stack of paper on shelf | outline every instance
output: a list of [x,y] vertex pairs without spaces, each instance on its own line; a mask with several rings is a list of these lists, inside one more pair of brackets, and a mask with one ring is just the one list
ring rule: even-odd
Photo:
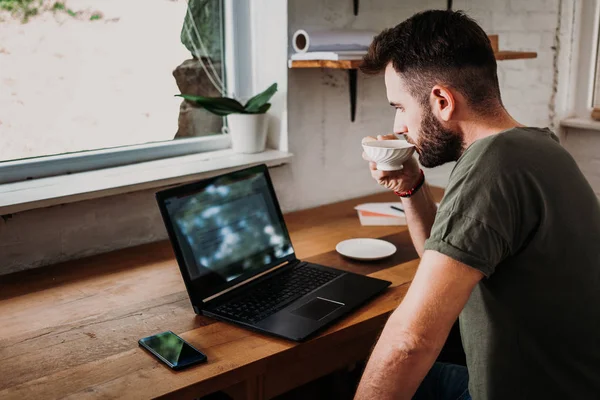
[[377,32],[348,29],[342,29],[319,31],[299,29],[293,34],[292,41],[292,45],[293,53],[288,61],[299,61],[322,60],[330,61],[353,60],[360,60],[365,56],[370,45]]
[[373,39],[377,35],[378,31],[368,31],[349,29],[342,29],[318,31],[299,29],[292,35],[292,47],[295,53],[317,52],[324,51],[330,52],[362,50],[366,52]]
[[402,205],[401,202],[380,202],[376,203],[366,203],[358,205],[354,208],[357,210],[361,225],[369,226],[380,225],[378,226],[391,225],[406,225],[406,218],[404,212],[392,208],[392,206],[402,209]]

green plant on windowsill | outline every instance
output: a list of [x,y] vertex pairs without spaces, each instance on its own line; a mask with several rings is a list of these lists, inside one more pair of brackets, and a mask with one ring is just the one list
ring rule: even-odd
[[181,97],[199,107],[203,108],[212,113],[219,116],[226,116],[230,114],[263,114],[267,112],[272,105],[268,102],[277,91],[277,83],[274,83],[267,89],[248,100],[244,105],[235,99],[226,97],[207,97],[185,94],[179,94],[175,96]]
[[183,94],[176,95],[193,103],[197,106],[219,116],[227,117],[228,128],[231,135],[232,148],[234,152],[243,153],[255,153],[263,151],[265,148],[267,129],[267,117],[266,112],[271,108],[270,100],[277,90],[277,83],[273,83],[269,88],[253,97],[244,104],[234,99],[225,97],[207,97]]

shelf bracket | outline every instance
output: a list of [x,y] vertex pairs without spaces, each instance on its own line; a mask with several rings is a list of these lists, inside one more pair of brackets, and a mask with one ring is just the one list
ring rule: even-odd
[[356,109],[357,87],[357,69],[348,69],[349,90],[350,98],[350,108],[351,122],[355,122]]
[[354,15],[357,16],[358,14],[359,4],[359,0],[353,0],[353,7]]

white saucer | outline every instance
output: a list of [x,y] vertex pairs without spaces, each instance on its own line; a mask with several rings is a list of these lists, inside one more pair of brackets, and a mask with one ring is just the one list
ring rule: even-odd
[[345,240],[337,244],[336,251],[342,255],[351,258],[359,260],[377,260],[391,256],[397,251],[396,246],[384,240],[368,238],[358,238],[354,239]]

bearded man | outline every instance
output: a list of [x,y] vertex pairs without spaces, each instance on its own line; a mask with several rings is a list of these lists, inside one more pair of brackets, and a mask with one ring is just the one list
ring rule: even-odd
[[[375,38],[361,68],[366,73],[384,73],[388,100],[396,110],[394,134],[403,134],[416,148],[421,165],[432,168],[456,160],[439,209],[435,204],[416,159],[409,159],[400,171],[381,172],[370,162],[371,175],[381,185],[397,193],[403,204],[412,241],[421,259],[416,275],[401,305],[391,315],[373,351],[357,391],[356,399],[454,399],[588,399],[600,397],[600,208],[596,196],[572,157],[561,147],[551,130],[525,126],[514,120],[504,108],[500,94],[495,57],[487,34],[465,13],[448,11],[428,11],[417,14],[393,28],[384,31]],[[468,367],[434,363],[458,315]]]

